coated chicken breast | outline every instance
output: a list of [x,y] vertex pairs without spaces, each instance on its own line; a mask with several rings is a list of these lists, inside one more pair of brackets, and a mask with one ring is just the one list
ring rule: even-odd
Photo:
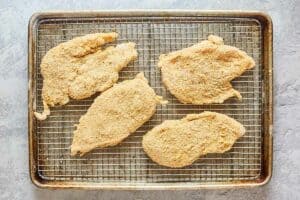
[[101,92],[107,89],[117,82],[118,78],[118,72],[132,61],[137,58],[137,52],[135,48],[135,44],[130,42],[121,44],[114,47],[113,46],[102,49],[101,46],[111,42],[115,41],[117,37],[117,33],[111,32],[113,33],[101,33],[89,34],[81,37],[77,37],[69,41],[62,43],[48,51],[41,61],[41,73],[43,78],[42,99],[43,99],[44,111],[42,114],[35,112],[35,116],[40,120],[45,120],[50,113],[49,106],[62,105],[67,104],[71,98],[76,99],[83,99],[89,97],[97,92]]
[[200,157],[210,153],[223,153],[231,149],[236,140],[245,134],[245,129],[242,124],[231,118],[223,114],[212,112],[204,112],[200,114],[190,114],[180,120],[167,120],[155,127],[146,134],[144,135],[142,143],[144,150],[153,161],[161,165],[174,168],[178,168],[190,165]]
[[224,45],[222,38],[213,35],[209,35],[208,39],[192,46],[181,50],[161,55],[159,59],[158,65],[161,69],[162,75],[162,80],[167,89],[182,103],[196,104],[198,105],[216,103],[222,103],[228,98],[233,97],[242,98],[241,94],[231,86],[230,81],[239,76],[247,70],[253,68],[255,64],[254,60],[244,52],[235,47]]
[[73,141],[71,147],[71,155],[76,155],[78,152],[81,156],[95,148],[113,146],[118,144],[132,133],[134,132],[147,121],[148,121],[155,112],[157,103],[158,104],[167,102],[162,101],[162,97],[156,95],[153,89],[149,86],[147,81],[142,72],[140,73],[132,80],[127,80],[115,85],[111,88],[107,90],[97,97],[94,102],[88,110],[86,114],[81,117],[74,133]]

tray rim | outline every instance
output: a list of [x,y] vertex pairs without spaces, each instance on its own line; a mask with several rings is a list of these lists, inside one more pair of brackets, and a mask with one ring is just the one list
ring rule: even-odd
[[[33,14],[30,19],[28,25],[28,132],[29,154],[29,172],[32,183],[39,188],[58,189],[84,189],[93,190],[97,189],[120,190],[185,190],[208,189],[239,188],[243,188],[261,186],[267,184],[270,180],[272,176],[273,148],[273,30],[272,19],[267,13],[258,11],[247,11],[233,10],[229,11],[223,10],[210,10],[208,11],[188,10],[102,10],[92,11],[58,11],[38,12]],[[265,95],[263,99],[263,110],[264,114],[263,123],[263,137],[262,174],[257,180],[228,182],[220,182],[216,184],[207,183],[203,184],[192,183],[188,184],[179,183],[165,183],[165,185],[158,183],[136,183],[132,185],[112,182],[112,183],[77,182],[75,181],[52,181],[46,180],[37,172],[36,149],[34,131],[36,124],[33,114],[34,92],[32,89],[35,76],[33,72],[35,60],[35,54],[36,30],[41,20],[45,19],[68,18],[74,18],[78,17],[83,18],[99,17],[113,16],[136,17],[141,16],[170,17],[183,16],[216,17],[251,18],[256,20],[262,25],[263,49],[264,80],[265,82],[263,89]]]

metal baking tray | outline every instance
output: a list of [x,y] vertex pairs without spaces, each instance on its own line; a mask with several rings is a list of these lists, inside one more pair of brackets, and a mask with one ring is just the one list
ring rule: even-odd
[[[34,14],[29,23],[29,91],[28,95],[29,101],[28,123],[29,127],[29,158],[31,180],[35,185],[45,188],[121,189],[190,189],[259,186],[268,182],[271,176],[272,165],[272,23],[269,16],[261,12],[211,11],[139,11],[48,12]],[[121,71],[119,81],[133,78],[138,72],[143,71],[146,77],[158,95],[165,97],[170,102],[166,107],[158,106],[155,115],[132,135],[118,146],[95,150],[83,157],[70,157],[70,148],[74,126],[89,107],[98,94],[83,100],[72,100],[68,105],[53,108],[50,116],[44,121],[37,121],[33,115],[33,110],[42,111],[41,91],[42,87],[42,78],[40,72],[40,63],[42,58],[49,49],[60,43],[85,34],[114,31],[119,33],[118,43],[128,41],[136,42],[139,55],[138,60]],[[208,34],[215,34],[223,37],[226,44],[235,46],[245,51],[254,58],[256,64],[255,68],[246,72],[240,77],[232,81],[234,87],[241,92],[244,100],[229,99],[225,103],[200,106],[180,104],[162,85],[160,72],[157,68],[158,57],[161,54],[187,47],[207,38]],[[172,169],[160,166],[151,161],[145,154],[141,145],[142,136],[151,128],[167,119],[179,119],[189,113],[198,113],[205,110],[214,111],[227,114],[242,123],[247,129],[246,135],[238,141],[230,151],[223,154],[210,154],[200,159],[191,166],[179,169]]]

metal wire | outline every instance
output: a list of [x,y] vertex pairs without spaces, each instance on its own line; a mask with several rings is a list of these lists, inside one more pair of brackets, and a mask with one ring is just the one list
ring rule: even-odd
[[[254,180],[261,174],[262,144],[262,69],[261,52],[262,46],[261,41],[261,26],[256,21],[251,19],[188,17],[126,17],[122,18],[110,17],[93,19],[65,19],[45,20],[40,23],[37,32],[36,52],[37,60],[36,66],[40,65],[41,59],[49,49],[76,36],[80,36],[90,33],[115,31],[119,33],[118,43],[129,41],[136,42],[139,55],[137,61],[120,72],[120,81],[133,78],[138,72],[143,71],[150,84],[158,94],[169,100],[168,106],[158,106],[155,115],[135,133],[118,146],[102,149],[97,149],[83,157],[70,157],[70,149],[74,126],[89,107],[98,94],[90,98],[77,101],[73,100],[65,106],[54,107],[47,120],[38,122],[36,131],[38,171],[43,178],[49,180],[70,180],[96,182],[122,182],[126,183],[139,182],[147,183],[188,182],[212,182],[242,180]],[[180,104],[165,88],[162,84],[160,71],[157,67],[158,58],[161,54],[187,47],[207,38],[210,33],[223,37],[226,44],[235,46],[245,51],[254,58],[256,65],[254,69],[248,71],[232,82],[235,88],[241,92],[244,100],[229,99],[223,104],[217,104],[201,106]],[[200,159],[191,166],[180,169],[172,169],[160,166],[151,161],[145,154],[141,145],[142,136],[151,128],[167,119],[179,119],[190,113],[199,113],[205,110],[215,111],[226,114],[241,122],[247,129],[246,135],[235,144],[231,151],[223,154],[210,154]],[[42,111],[41,91],[42,87],[42,79],[39,66],[36,71],[36,110]]]

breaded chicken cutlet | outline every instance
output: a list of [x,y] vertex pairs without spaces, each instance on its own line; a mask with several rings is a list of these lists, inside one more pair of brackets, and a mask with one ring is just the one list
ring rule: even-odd
[[227,99],[234,96],[240,99],[242,98],[241,94],[231,86],[230,81],[239,76],[247,70],[253,68],[255,64],[254,60],[244,52],[235,47],[224,45],[222,38],[211,35],[206,40],[187,48],[166,54],[162,54],[159,59],[158,65],[162,73],[162,80],[167,89],[182,103],[187,104],[194,104],[198,105],[216,103],[222,103]]
[[70,98],[77,99],[83,99],[89,97],[95,93],[104,91],[112,86],[118,79],[118,72],[132,61],[137,58],[137,52],[135,48],[135,44],[130,42],[120,44],[114,47],[112,46],[102,49],[101,46],[111,42],[115,41],[117,37],[117,33],[112,32],[110,33],[101,33],[89,34],[81,37],[77,37],[69,41],[62,43],[48,51],[41,61],[41,72],[43,79],[42,97],[44,108],[43,113],[34,113],[38,120],[45,120],[50,113],[49,106],[64,105],[68,103]]
[[104,148],[102,147],[114,146],[118,144],[132,133],[133,133],[148,120],[149,120],[156,110],[156,104],[165,103],[160,96],[157,96],[154,91],[149,85],[142,72],[132,80],[124,81],[115,85],[111,88],[107,90],[97,97],[94,102],[88,110],[86,114],[81,117],[74,133],[73,141],[71,147],[71,155],[76,155],[78,152],[81,156],[95,148],[99,147]]
[[200,114],[190,114],[180,120],[167,120],[154,128],[144,135],[142,143],[144,150],[152,160],[161,165],[174,168],[178,168],[190,165],[200,157],[210,153],[223,153],[231,149],[236,140],[245,134],[245,129],[242,124],[231,118],[223,114],[212,112],[204,112]]

